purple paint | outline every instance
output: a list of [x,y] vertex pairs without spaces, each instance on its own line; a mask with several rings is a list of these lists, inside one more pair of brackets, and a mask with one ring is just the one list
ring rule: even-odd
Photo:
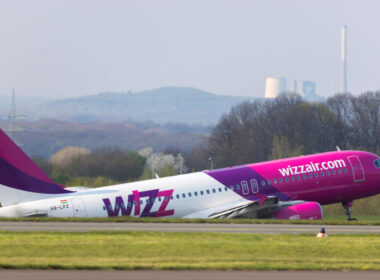
[[22,172],[39,180],[42,181],[54,184],[54,183],[34,162],[14,143],[0,128],[0,157],[11,165],[18,168]]
[[[114,207],[113,208],[109,198],[102,199],[108,215],[110,217],[114,217],[119,216],[120,212],[122,216],[130,216],[132,212],[132,208],[134,207],[134,215],[136,216],[140,215],[140,217],[160,217],[169,216],[174,214],[174,209],[166,210],[170,197],[174,190],[168,190],[159,192],[159,188],[147,191],[139,192],[135,190],[128,197],[127,208],[122,197],[118,195],[115,199]],[[158,211],[154,212],[151,212],[152,207],[157,197],[167,197],[162,202]],[[141,198],[145,198],[147,201],[144,208],[141,213]]]
[[37,193],[46,194],[58,194],[71,193],[71,191],[66,190],[57,184],[44,181],[29,175],[16,168],[10,164],[2,158],[0,158],[0,184],[9,187],[19,190]]
[[[253,169],[247,166],[236,166],[238,167],[225,168],[216,170],[206,171],[205,173],[218,181],[225,186],[228,187],[234,186],[233,191],[239,195],[247,199],[252,200],[257,200],[261,201],[265,200],[265,196],[276,196],[280,198],[280,200],[286,201],[291,199],[291,197],[281,192],[277,189],[271,185],[266,185],[265,188],[259,188],[259,192],[254,194],[252,191],[252,187],[250,183],[252,179],[256,179],[258,183],[265,179]],[[244,180],[248,185],[249,190],[246,195],[243,193],[243,189],[241,184]],[[235,188],[239,185],[239,189]]]

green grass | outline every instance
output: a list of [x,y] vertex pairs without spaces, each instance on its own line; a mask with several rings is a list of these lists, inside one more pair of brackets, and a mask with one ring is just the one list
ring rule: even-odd
[[188,223],[231,224],[306,224],[329,225],[380,225],[380,216],[355,216],[359,221],[347,221],[346,216],[327,216],[322,220],[275,220],[271,219],[267,220],[263,219],[190,219],[168,218],[142,218],[124,217],[102,218],[43,218],[45,217],[37,218],[0,218],[0,221],[19,221],[52,222],[110,222],[121,223],[125,222],[142,223]]
[[380,239],[378,235],[334,235],[324,239],[317,238],[313,235],[282,235],[203,233],[172,233],[150,232],[92,232],[88,233],[68,232],[0,232],[0,268],[18,269],[149,269],[182,270],[186,269],[209,270],[380,270]]

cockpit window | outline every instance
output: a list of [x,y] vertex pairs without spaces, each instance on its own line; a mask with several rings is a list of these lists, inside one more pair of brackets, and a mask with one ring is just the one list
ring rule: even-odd
[[380,168],[380,159],[376,159],[375,161],[374,159],[374,164],[376,168]]

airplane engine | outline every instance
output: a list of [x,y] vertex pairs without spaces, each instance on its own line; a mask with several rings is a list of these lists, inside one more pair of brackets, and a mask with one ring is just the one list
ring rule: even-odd
[[289,220],[298,219],[307,219],[311,220],[322,219],[323,215],[323,210],[320,204],[316,202],[305,202],[301,203],[289,206],[290,207],[283,208],[273,213],[273,217],[276,219],[291,219]]

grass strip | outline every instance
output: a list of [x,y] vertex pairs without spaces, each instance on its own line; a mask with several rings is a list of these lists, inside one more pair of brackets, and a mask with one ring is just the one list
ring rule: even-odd
[[272,270],[380,270],[380,238],[376,235],[334,235],[324,239],[317,238],[313,235],[290,235],[286,234],[276,235],[209,233],[172,233],[150,232],[0,232],[0,268],[7,269],[111,269],[134,270]]
[[5,221],[14,222],[21,221],[26,222],[30,221],[35,222],[96,222],[103,223],[101,222],[128,223],[194,223],[217,224],[304,224],[327,225],[380,225],[380,216],[356,216],[359,221],[347,221],[346,216],[328,216],[321,220],[285,220],[263,219],[191,219],[169,218],[139,218],[120,216],[121,217],[101,218],[76,218],[72,217],[68,218],[55,218],[41,217],[19,218],[0,218],[0,221]]

